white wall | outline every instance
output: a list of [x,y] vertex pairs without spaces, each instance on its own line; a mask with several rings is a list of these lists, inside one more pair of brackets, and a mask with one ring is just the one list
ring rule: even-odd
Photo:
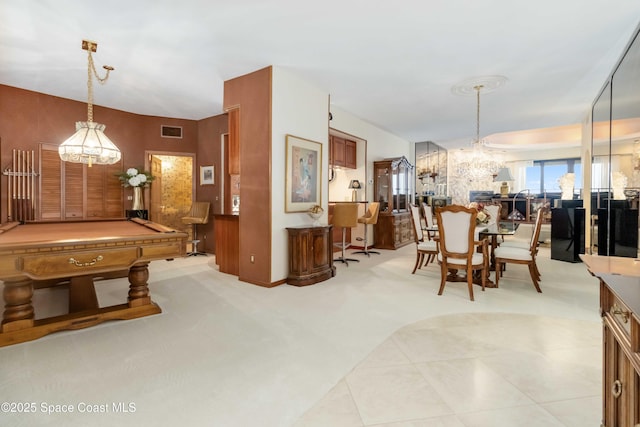
[[328,94],[306,82],[290,71],[280,67],[273,67],[272,80],[272,196],[271,204],[272,232],[271,251],[272,255],[271,282],[283,280],[288,274],[288,243],[286,227],[311,224],[313,220],[304,212],[296,213],[285,213],[285,178],[286,156],[286,134],[322,143],[322,181],[321,204],[325,212],[319,222],[327,224],[328,192],[327,180],[328,160],[328,120],[329,98]]
[[[285,199],[286,135],[290,134],[321,143],[323,147],[322,152],[322,183],[321,204],[325,212],[320,222],[326,225],[328,206],[328,144],[329,126],[335,129],[363,139],[367,141],[367,159],[366,172],[367,182],[373,181],[372,161],[405,155],[410,160],[414,155],[413,143],[396,136],[334,106],[329,109],[329,94],[307,82],[291,71],[281,67],[274,67],[272,77],[272,197],[271,201],[272,223],[272,262],[271,281],[275,282],[286,278],[288,274],[288,244],[286,227],[312,224],[312,219],[305,213],[285,213]],[[367,185],[367,198],[373,194],[372,185]],[[333,114],[333,120],[328,122],[329,111]]]

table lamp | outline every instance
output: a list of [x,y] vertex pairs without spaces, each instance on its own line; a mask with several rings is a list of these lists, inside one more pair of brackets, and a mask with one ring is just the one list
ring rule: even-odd
[[494,182],[502,181],[500,189],[500,193],[502,198],[507,198],[509,191],[509,186],[507,181],[513,181],[514,179],[511,174],[509,168],[505,167],[499,169],[498,173],[494,179]]
[[362,188],[360,183],[359,180],[355,179],[351,180],[348,188],[353,190],[352,191],[352,200],[353,202],[357,201],[357,190],[361,188]]

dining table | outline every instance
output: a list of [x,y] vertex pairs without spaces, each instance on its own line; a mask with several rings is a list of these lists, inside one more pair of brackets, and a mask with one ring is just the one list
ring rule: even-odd
[[489,240],[490,271],[495,271],[495,256],[494,254],[495,248],[499,246],[498,237],[511,236],[515,234],[520,223],[513,221],[502,221],[494,223],[476,226],[476,231],[480,239],[486,236]]

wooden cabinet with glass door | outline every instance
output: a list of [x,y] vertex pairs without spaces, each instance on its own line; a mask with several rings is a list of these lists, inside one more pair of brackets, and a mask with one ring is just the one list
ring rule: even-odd
[[403,156],[374,162],[374,200],[380,203],[380,210],[377,223],[374,228],[375,238],[375,247],[385,249],[396,249],[413,242],[409,205],[412,201],[413,190],[412,185],[413,179],[412,175],[413,167],[406,158]]

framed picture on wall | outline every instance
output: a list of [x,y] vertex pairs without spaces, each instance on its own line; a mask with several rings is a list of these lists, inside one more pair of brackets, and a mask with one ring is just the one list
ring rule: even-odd
[[302,212],[306,211],[315,205],[321,205],[322,175],[322,144],[317,142],[291,135],[286,135],[285,207],[285,212]]
[[200,169],[200,185],[213,185],[214,183],[214,166],[212,165],[210,166],[201,166]]

